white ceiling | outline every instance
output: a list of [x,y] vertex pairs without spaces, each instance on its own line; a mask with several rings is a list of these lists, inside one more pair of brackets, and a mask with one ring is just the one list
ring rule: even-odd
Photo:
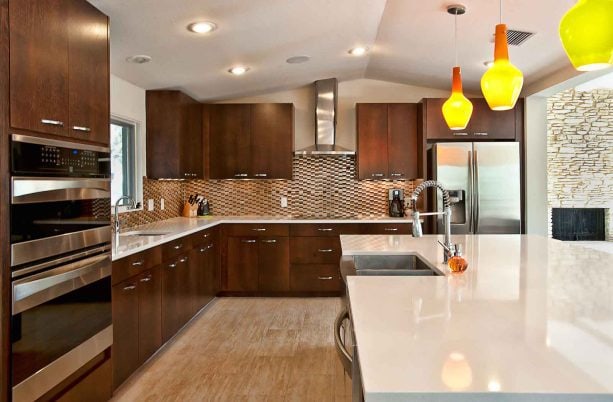
[[[179,88],[201,100],[223,99],[297,87],[322,78],[336,77],[342,80],[369,78],[437,88],[448,88],[454,58],[453,35],[453,17],[444,11],[450,1],[432,0],[123,0],[90,0],[90,2],[109,15],[111,20],[111,69],[114,74],[146,89]],[[537,33],[522,45],[510,49],[511,60],[524,72],[527,85],[569,65],[557,35],[559,19],[575,0],[504,0],[503,21],[512,29],[531,31]],[[498,0],[463,0],[468,12],[458,18],[460,63],[463,71],[465,90],[478,92],[480,77],[485,69],[483,62],[493,58],[492,34],[498,19]],[[220,28],[209,35],[201,36],[190,33],[185,28],[189,23],[198,20],[215,21]],[[153,58],[152,63],[141,65],[127,63],[124,59],[135,54],[147,54]],[[369,56],[359,58],[348,55],[346,50],[357,45],[370,46]],[[248,73],[239,77],[228,74],[227,69],[236,63],[252,67]],[[291,65],[284,61],[294,55],[310,55],[312,60],[303,64]]]

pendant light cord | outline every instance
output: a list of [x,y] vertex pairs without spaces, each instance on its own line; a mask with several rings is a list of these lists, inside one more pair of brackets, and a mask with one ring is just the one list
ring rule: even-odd
[[455,56],[455,66],[458,66],[458,45],[457,41],[458,33],[457,21],[458,11],[456,10],[454,14],[454,36]]
[[502,0],[499,0],[499,23],[502,24]]

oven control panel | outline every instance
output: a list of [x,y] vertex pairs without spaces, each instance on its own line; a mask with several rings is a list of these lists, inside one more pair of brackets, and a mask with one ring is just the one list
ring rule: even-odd
[[106,148],[66,142],[26,137],[26,141],[16,141],[15,137],[20,139],[26,136],[13,135],[11,161],[13,175],[41,175],[91,177],[110,177],[110,154]]

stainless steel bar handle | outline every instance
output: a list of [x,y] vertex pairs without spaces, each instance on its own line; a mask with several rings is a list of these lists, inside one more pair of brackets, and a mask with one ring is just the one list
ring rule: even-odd
[[258,173],[253,175],[256,177],[267,177],[267,174],[265,173]]
[[233,176],[237,177],[248,177],[248,174],[244,173],[238,173]]
[[252,231],[263,232],[264,232],[268,229],[264,228],[253,228]]
[[110,179],[86,179],[76,178],[72,179],[58,178],[30,177],[11,177],[11,204],[20,204],[52,201],[68,201],[86,199],[106,198],[110,196],[111,188]]
[[208,250],[208,247],[204,247],[206,248],[201,248],[200,247],[199,252],[203,253]]
[[72,129],[76,131],[84,132],[88,133],[92,131],[91,128],[82,126],[73,126]]
[[402,173],[391,173],[390,176],[393,177],[401,177],[405,175]]
[[96,281],[107,277],[111,275],[111,258],[110,254],[106,253],[75,262],[33,275],[13,282],[12,287],[12,311],[13,315],[17,314],[44,303],[65,294],[83,287]]
[[394,231],[392,232],[398,231],[398,228],[384,228],[384,231]]
[[270,240],[262,240],[263,243],[275,243],[278,241],[276,240],[272,240],[268,239]]
[[333,278],[332,276],[328,276],[324,277],[323,276],[319,276],[318,279],[321,280],[332,280]]
[[128,285],[123,288],[124,291],[129,291],[134,290],[136,289],[136,285]]
[[469,193],[470,199],[468,205],[469,210],[467,215],[469,220],[469,233],[473,233],[474,227],[474,204],[475,206],[474,197],[474,166],[473,155],[472,151],[468,151],[469,182]]
[[130,265],[135,266],[143,266],[144,264],[144,260],[141,260],[139,261],[134,262]]
[[62,121],[50,119],[41,119],[41,123],[47,125],[57,126],[62,127],[64,126],[64,123]]
[[183,247],[183,246],[184,245],[180,244],[173,247],[176,251],[177,250]]
[[332,228],[319,228],[316,230],[324,232],[329,232],[333,230]]
[[168,268],[176,268],[177,264],[176,263],[172,263],[168,265]]
[[468,136],[468,133],[466,132],[455,132],[451,135],[456,136]]
[[343,341],[343,337],[341,332],[343,328],[343,322],[349,319],[349,312],[345,307],[339,314],[335,319],[334,328],[334,339],[336,347],[337,352],[340,358],[346,373],[351,377],[352,375],[352,365],[353,359],[351,355],[347,350],[346,346]]
[[334,251],[333,249],[318,249],[318,252],[323,253],[330,253]]
[[478,136],[488,136],[488,133],[486,132],[476,132],[474,133],[473,134],[473,135]]
[[478,154],[476,150],[474,152],[474,193],[473,195],[475,199],[474,202],[474,234],[478,234],[479,226],[479,212],[480,214],[479,207],[480,202],[479,195],[479,175]]
[[385,175],[382,173],[375,173],[371,174],[371,177],[382,177]]
[[151,281],[152,279],[152,277],[150,276],[147,276],[147,277],[139,279],[141,280],[139,281],[145,283]]
[[210,233],[205,233],[204,235],[203,233],[203,238],[207,238],[210,237]]
[[207,249],[211,249],[215,246],[212,244],[211,244],[207,247]]
[[188,261],[188,257],[184,257],[179,260],[180,263],[184,263]]
[[256,240],[243,240],[240,242],[245,243],[256,243]]

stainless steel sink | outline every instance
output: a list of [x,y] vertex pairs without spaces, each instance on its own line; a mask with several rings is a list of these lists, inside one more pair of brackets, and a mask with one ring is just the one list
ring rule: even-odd
[[443,276],[444,274],[438,269],[427,261],[416,255],[360,255],[351,257],[342,257],[340,266],[343,279],[350,275],[365,276]]
[[129,232],[121,233],[120,236],[122,237],[135,236],[148,237],[161,236],[165,235],[170,234],[170,232],[156,231],[131,231]]

